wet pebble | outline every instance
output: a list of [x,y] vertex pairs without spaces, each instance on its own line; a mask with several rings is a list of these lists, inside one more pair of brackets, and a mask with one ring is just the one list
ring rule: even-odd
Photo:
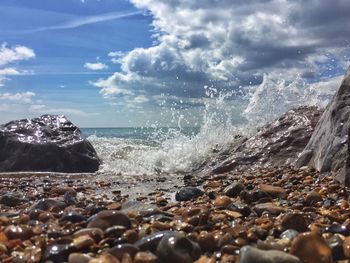
[[340,260],[345,259],[343,248],[343,240],[338,235],[334,235],[334,236],[327,240],[327,242],[332,251],[332,256],[333,260]]
[[346,226],[337,224],[334,224],[330,225],[331,226],[325,228],[324,232],[327,232],[335,234],[336,233],[340,234],[344,236],[348,236],[350,235],[350,231]]
[[118,225],[123,226],[128,229],[131,228],[131,222],[128,216],[125,214],[121,212],[113,210],[106,210],[100,212],[93,216],[88,219],[88,223],[87,227],[89,228],[93,228],[95,227],[104,230],[112,226]]
[[284,212],[284,209],[275,205],[276,204],[270,203],[261,203],[263,204],[258,204],[254,206],[254,210],[260,217],[262,214],[262,213],[266,212],[272,215],[276,216]]
[[69,263],[90,263],[88,262],[92,259],[89,255],[80,253],[72,253],[69,255],[68,262]]
[[71,244],[57,244],[48,247],[45,252],[44,259],[48,260],[54,263],[61,263],[67,261],[69,256],[73,251],[74,250]]
[[299,213],[291,212],[293,213],[287,213],[287,214],[283,216],[281,224],[284,230],[285,229],[293,229],[299,232],[303,232],[307,230],[308,228],[306,221],[303,215]]
[[6,193],[2,195],[1,194],[0,200],[0,204],[2,204],[10,207],[14,207],[26,201],[26,199],[21,195],[17,193],[16,193],[8,192],[10,193]]
[[9,240],[16,239],[26,240],[32,237],[34,234],[31,228],[27,226],[21,225],[19,226],[11,225],[7,227],[6,227],[4,231],[4,232]]
[[68,221],[74,223],[78,223],[86,220],[86,218],[82,215],[79,213],[72,211],[71,212],[65,213],[61,216],[60,221]]
[[240,249],[240,263],[294,263],[301,263],[301,261],[296,257],[290,254],[277,250],[268,250],[268,251],[255,248],[251,246],[245,246]]
[[214,206],[219,207],[225,207],[229,206],[232,202],[231,198],[227,196],[218,196],[214,201]]
[[67,206],[66,203],[58,200],[52,199],[41,199],[41,200],[34,204],[31,208],[31,210],[39,210],[48,211],[59,212],[63,210]]
[[239,196],[240,192],[244,190],[245,188],[243,184],[239,182],[235,182],[225,188],[223,191],[223,193],[227,196],[234,198],[234,197]]
[[268,194],[269,195],[273,198],[282,198],[286,197],[286,193],[284,189],[280,187],[276,186],[269,185],[265,184],[259,184],[258,189]]
[[153,253],[149,252],[139,252],[135,255],[134,259],[134,263],[155,263],[157,262],[157,258]]
[[131,257],[132,258],[137,254],[135,253],[139,252],[139,248],[137,246],[130,244],[121,244],[116,246],[115,246],[107,250],[107,254],[108,253],[121,260],[122,259],[124,254],[129,254]]
[[295,256],[299,257],[302,262],[315,263],[332,263],[332,253],[331,249],[323,238],[316,233],[307,232],[298,235],[292,242],[290,250],[290,253],[295,255]]
[[176,201],[188,201],[196,197],[198,197],[204,194],[204,192],[198,188],[194,187],[183,187],[176,193],[175,197]]
[[308,193],[305,199],[306,203],[311,206],[312,205],[318,202],[322,201],[322,196],[318,193],[314,191],[310,191],[312,192]]
[[285,230],[285,231],[281,233],[280,238],[282,239],[286,239],[293,240],[297,235],[298,237],[299,232],[293,229],[289,229]]

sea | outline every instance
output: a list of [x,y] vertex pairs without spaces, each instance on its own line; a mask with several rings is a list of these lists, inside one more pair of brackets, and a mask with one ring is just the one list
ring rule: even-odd
[[184,116],[180,107],[174,107],[174,116],[178,116],[178,121],[176,120],[166,127],[154,124],[147,127],[101,128],[82,128],[83,136],[91,142],[102,161],[99,172],[103,174],[137,176],[180,175],[192,172],[215,160],[220,152],[228,152],[241,136],[248,137],[255,133],[257,129],[291,109],[298,106],[317,106],[321,108],[325,107],[338,86],[324,89],[305,83],[301,78],[297,78],[292,82],[286,82],[282,78],[278,79],[265,76],[262,85],[246,90],[238,97],[231,92],[224,92],[210,89],[200,108],[200,122],[195,125],[181,125]]

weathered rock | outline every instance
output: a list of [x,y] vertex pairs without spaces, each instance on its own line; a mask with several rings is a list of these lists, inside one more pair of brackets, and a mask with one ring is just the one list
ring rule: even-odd
[[58,263],[65,262],[67,261],[69,256],[74,250],[71,244],[57,244],[57,245],[53,245],[48,247],[47,248],[44,255],[44,259],[49,260],[50,260],[50,262]]
[[122,208],[121,208],[124,213],[129,214],[129,213],[142,216],[143,217],[145,217],[163,213],[157,206],[150,204],[145,203],[143,202],[137,201],[131,200],[133,201],[128,201],[122,204]]
[[13,193],[9,192],[10,193],[6,193],[2,195],[1,194],[0,200],[0,204],[1,204],[12,207],[16,206],[25,201],[27,200],[21,195],[17,193]]
[[237,167],[247,165],[251,166],[255,164],[271,167],[291,164],[295,162],[298,154],[302,152],[308,142],[321,115],[322,111],[315,107],[301,107],[291,110],[278,119],[262,128],[253,136],[242,143],[238,144],[237,147],[232,150],[229,158],[214,168],[212,173],[223,173],[232,170]]
[[192,199],[193,198],[200,196],[204,194],[204,192],[198,188],[194,187],[183,187],[177,192],[175,197],[177,201],[188,201]]
[[67,119],[63,116],[51,115],[44,115],[39,118],[35,118],[31,120],[27,119],[12,121],[4,125],[0,126],[0,172],[33,171],[68,172],[96,172],[100,166],[100,161],[92,145],[86,140],[82,138],[80,130]]
[[270,203],[261,203],[263,204],[258,204],[254,206],[254,210],[260,217],[264,211],[270,214],[275,216],[280,214],[280,213],[284,212],[284,209],[275,205],[276,204]]
[[338,174],[337,178],[341,181],[350,186],[350,173],[348,172],[350,167],[349,156],[350,147],[348,147],[348,136],[350,124],[349,118],[350,116],[350,67],[345,76],[339,89],[326,109],[321,117],[309,142],[303,151],[295,165],[299,167],[307,165],[316,169],[322,173],[333,171]]
[[53,211],[57,212],[61,211],[67,206],[65,202],[58,200],[45,198],[40,200],[36,203],[29,209],[32,211],[36,210],[49,211]]
[[136,242],[134,245],[138,247],[141,251],[147,251],[147,250],[152,252],[155,253],[158,245],[159,243],[165,236],[172,237],[176,235],[176,232],[172,231],[161,231],[152,234],[148,236],[144,237]]
[[282,224],[283,229],[287,230],[288,229],[293,229],[299,232],[303,232],[307,230],[307,226],[308,227],[305,219],[303,215],[299,213],[289,213],[285,215],[284,215],[282,219],[281,226]]
[[300,263],[301,261],[296,257],[290,254],[277,250],[262,250],[249,246],[245,246],[240,249],[240,263],[294,263]]
[[239,195],[241,191],[243,191],[245,188],[243,184],[239,182],[235,182],[225,188],[223,192],[226,195],[233,198]]
[[286,195],[286,193],[284,189],[280,187],[264,184],[260,184],[258,187],[258,189],[268,194],[273,198],[284,198]]

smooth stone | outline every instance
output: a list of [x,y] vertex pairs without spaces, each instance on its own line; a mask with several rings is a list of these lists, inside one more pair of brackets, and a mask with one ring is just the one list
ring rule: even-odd
[[350,257],[350,237],[345,237],[345,239],[343,241],[343,250],[345,257],[349,259]]
[[33,210],[52,211],[57,212],[61,211],[65,209],[67,205],[65,202],[53,199],[52,199],[45,198],[40,200],[36,203],[30,208],[31,212]]
[[68,259],[69,255],[73,252],[73,248],[71,244],[58,244],[47,247],[47,248],[44,255],[44,259],[48,261],[50,261],[54,263],[59,263],[66,262]]
[[240,249],[240,263],[301,263],[301,261],[296,257],[290,254],[277,250],[262,250],[255,248],[251,246],[245,246]]
[[337,260],[336,261],[345,259],[345,257],[343,249],[343,240],[338,235],[334,235],[334,236],[327,240],[327,242],[332,251],[332,256],[333,260]]
[[77,196],[76,192],[72,191],[68,191],[64,193],[64,200],[66,203],[66,204],[70,205],[74,205],[78,202],[77,197]]
[[80,236],[88,235],[94,239],[97,244],[102,239],[104,235],[103,231],[99,228],[84,228],[77,231],[73,234],[73,238],[76,238]]
[[251,210],[249,206],[238,203],[234,203],[230,205],[225,208],[232,211],[238,212],[244,216],[246,217],[250,215],[252,211]]
[[[111,255],[107,254],[103,254],[98,257],[98,258],[90,260],[89,263],[120,263],[120,261],[118,259]],[[121,262],[124,263],[128,263],[130,262],[124,261]]]
[[344,236],[348,236],[350,235],[350,231],[346,226],[337,224],[334,224],[330,225],[331,226],[325,228],[324,232],[327,232],[335,234],[337,233],[342,235]]
[[202,252],[212,252],[217,248],[216,243],[216,241],[213,234],[212,233],[202,232],[201,232],[197,239],[197,243],[198,243],[200,247]]
[[314,191],[310,191],[312,192],[308,193],[305,199],[306,203],[311,206],[312,205],[318,202],[322,201],[322,196],[318,193]]
[[6,193],[2,195],[1,194],[0,200],[0,204],[2,204],[10,207],[14,207],[26,201],[28,201],[21,195],[16,193],[8,192],[10,193]]
[[275,205],[276,204],[270,203],[261,203],[263,204],[258,204],[254,206],[253,210],[260,216],[263,214],[261,213],[267,212],[272,215],[274,215],[276,216],[284,212],[284,209]]
[[88,235],[84,235],[76,237],[73,239],[73,243],[74,247],[80,250],[84,248],[88,248],[89,247],[95,243],[93,238]]
[[68,262],[69,263],[90,263],[88,262],[92,259],[89,255],[80,253],[72,253],[69,255]]
[[194,187],[183,187],[176,193],[175,197],[176,201],[188,201],[192,199],[203,195],[204,193],[203,191],[198,188]]
[[157,249],[156,254],[161,262],[174,263],[182,262],[183,263],[191,263],[199,258],[201,254],[201,250],[198,244],[190,240],[184,236],[178,233],[173,236],[164,236],[159,243]]
[[5,228],[4,232],[9,240],[17,239],[26,240],[34,236],[34,234],[31,228],[23,225],[21,226],[10,225]]
[[107,253],[112,255],[118,259],[119,259],[120,261],[125,253],[129,254],[132,258],[136,255],[137,252],[139,252],[139,248],[137,246],[130,244],[119,244],[121,245],[117,245],[107,250]]
[[290,253],[298,257],[302,262],[315,263],[332,263],[332,251],[324,239],[316,233],[306,232],[307,233],[302,233],[297,236],[292,242],[290,249]]
[[135,243],[139,238],[139,237],[138,233],[134,230],[128,230],[123,233],[122,237],[126,239],[128,243]]
[[223,191],[223,193],[227,196],[234,198],[234,197],[239,196],[240,192],[244,190],[245,188],[243,184],[239,182],[235,182],[225,188]]
[[293,229],[299,232],[305,232],[308,228],[308,226],[305,219],[303,215],[299,213],[291,212],[293,213],[289,213],[283,216],[281,223],[283,229]]
[[219,207],[225,207],[229,206],[232,202],[231,198],[227,196],[218,196],[214,201],[214,206]]
[[270,195],[271,197],[276,198],[283,198],[287,195],[285,190],[281,187],[274,186],[265,184],[260,184],[259,186],[258,184],[258,189]]
[[105,236],[110,237],[117,237],[117,238],[121,237],[122,234],[127,230],[126,227],[118,225],[114,226],[108,228],[104,231],[105,235]]
[[281,233],[280,238],[283,239],[285,238],[290,240],[292,241],[295,237],[299,235],[299,232],[293,229],[289,229],[285,230],[285,231]]
[[240,197],[242,201],[243,200],[247,203],[249,204],[254,202],[258,202],[260,200],[267,199],[271,199],[271,196],[265,192],[260,190],[253,190],[249,191],[243,191],[240,193]]
[[153,253],[149,252],[139,252],[135,255],[134,259],[134,263],[156,263],[158,258]]
[[128,216],[125,214],[121,212],[113,210],[106,210],[98,213],[89,218],[88,221],[89,222],[87,226],[88,228],[92,228],[96,227],[101,229],[104,230],[110,227],[117,225],[123,226],[128,229],[132,228],[131,227],[131,222]]
[[155,253],[158,245],[162,238],[166,236],[170,236],[168,237],[175,236],[176,234],[176,232],[172,231],[159,231],[161,232],[156,232],[137,241],[134,245],[138,247],[141,251],[150,251],[153,253]]
[[80,213],[74,212],[70,212],[63,214],[60,219],[60,221],[68,221],[74,223],[78,223],[86,220],[86,218],[82,215]]
[[151,204],[147,204],[139,201],[135,201],[131,200],[132,201],[128,201],[122,204],[121,211],[127,214],[132,213],[130,214],[135,214],[140,215],[144,217],[148,217],[153,215],[162,214],[163,212],[156,206]]

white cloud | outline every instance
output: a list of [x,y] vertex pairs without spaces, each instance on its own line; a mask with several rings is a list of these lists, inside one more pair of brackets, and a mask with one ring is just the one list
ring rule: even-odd
[[88,62],[84,64],[84,67],[87,69],[96,71],[101,70],[108,69],[108,66],[107,65],[100,62],[92,63],[88,63]]
[[35,54],[33,50],[27,47],[23,46],[16,46],[11,48],[7,47],[7,43],[3,43],[0,48],[0,66],[1,66],[17,61],[23,60],[27,60],[35,57]]
[[[204,85],[213,86],[220,90],[235,90],[242,86],[256,86],[262,83],[264,74],[282,75],[286,82],[293,81],[297,76],[301,76],[303,80],[312,82],[342,74],[347,64],[350,50],[350,27],[343,26],[350,23],[350,18],[346,10],[350,10],[350,2],[346,0],[325,1],[277,0],[249,0],[245,1],[229,0],[209,0],[197,1],[175,0],[130,0],[136,7],[147,10],[153,17],[154,36],[157,44],[148,48],[137,48],[124,55],[118,52],[110,52],[109,56],[114,59],[112,62],[121,64],[121,71],[104,80],[98,80],[94,85],[100,87],[102,97],[119,99],[123,95],[126,101],[130,101],[130,93],[134,96],[143,95],[149,98],[162,94],[170,97],[199,99],[205,96]],[[324,72],[334,72],[330,76]]]
[[30,104],[31,103],[33,98],[36,94],[34,92],[26,91],[28,92],[10,93],[0,93],[0,100],[11,101],[11,102],[22,103]]

